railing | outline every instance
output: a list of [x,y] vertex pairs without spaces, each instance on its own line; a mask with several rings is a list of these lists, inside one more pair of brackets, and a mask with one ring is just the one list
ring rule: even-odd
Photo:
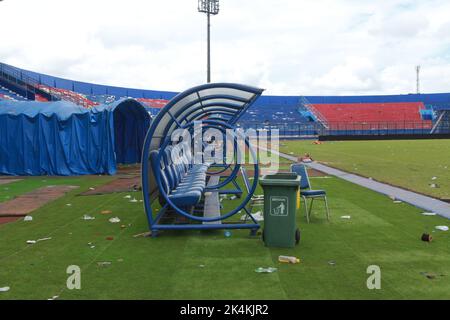
[[327,120],[326,119],[321,113],[321,112],[312,105],[305,97],[301,97],[301,102],[304,107],[316,116],[316,117],[321,124],[326,128],[328,128],[329,125]]
[[[431,134],[431,130],[433,125],[431,121],[407,121],[385,122],[328,122],[328,128],[324,128],[321,124],[313,122],[309,123],[267,123],[242,121],[239,126],[244,129],[268,130],[279,129],[279,136],[292,137],[307,137],[323,135],[387,135],[422,134]],[[450,121],[444,121],[440,123],[439,130],[435,133],[450,133]]]
[[[39,81],[25,74],[21,71],[16,68],[0,62],[0,78],[6,82],[11,84],[20,91],[28,99],[33,99],[35,94],[41,94],[39,87]],[[57,100],[56,97],[49,95],[51,96],[46,97],[50,100]],[[30,98],[29,93],[33,94]]]

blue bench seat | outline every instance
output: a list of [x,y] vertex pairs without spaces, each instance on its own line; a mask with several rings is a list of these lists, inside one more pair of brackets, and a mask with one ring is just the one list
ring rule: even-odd
[[[161,183],[159,187],[161,191],[165,191],[172,202],[177,206],[184,208],[193,207],[199,203],[206,187],[207,171],[210,165],[206,163],[204,164],[191,164],[192,158],[188,155],[181,154],[173,155],[175,149],[170,146],[163,151],[159,164],[157,162],[159,150],[155,150],[150,153],[150,159],[153,171],[159,170]],[[182,153],[177,150],[176,153]]]

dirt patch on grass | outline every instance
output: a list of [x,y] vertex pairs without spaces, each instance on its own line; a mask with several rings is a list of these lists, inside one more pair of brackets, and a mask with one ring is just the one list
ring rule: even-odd
[[41,207],[47,203],[55,200],[63,196],[74,189],[79,188],[76,186],[69,186],[62,185],[58,186],[48,186],[37,189],[33,191],[17,197],[11,200],[1,203],[0,204],[0,217],[22,217]]
[[11,183],[23,180],[21,179],[16,179],[4,178],[0,178],[0,185],[2,185]]
[[22,218],[23,217],[0,217],[0,225],[16,221]]
[[140,176],[125,176],[116,179],[110,182],[96,188],[80,194],[84,196],[91,195],[98,195],[114,193],[119,192],[129,192],[139,190],[141,189],[141,180]]

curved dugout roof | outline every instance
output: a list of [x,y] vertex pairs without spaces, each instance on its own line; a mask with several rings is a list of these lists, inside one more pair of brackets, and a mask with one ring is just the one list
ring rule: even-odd
[[230,83],[213,83],[195,87],[179,94],[170,101],[158,114],[153,122],[149,131],[151,138],[150,150],[154,150],[160,147],[165,137],[170,136],[175,129],[180,128],[194,121],[200,120],[208,118],[225,122],[234,126],[236,122],[265,90],[249,86]]

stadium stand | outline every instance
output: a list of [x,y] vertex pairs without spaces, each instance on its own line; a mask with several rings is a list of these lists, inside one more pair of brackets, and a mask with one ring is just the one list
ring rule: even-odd
[[425,109],[423,102],[395,102],[393,103],[360,103],[338,104],[314,104],[314,112],[319,112],[324,118],[330,129],[334,129],[342,123],[346,124],[349,129],[353,126],[351,124],[370,123],[376,124],[385,122],[396,123],[399,129],[413,129],[418,124],[425,128],[431,128],[432,124],[430,120],[423,120],[420,111]]
[[[261,96],[240,119],[237,125],[245,129],[278,129],[280,136],[293,137],[307,137],[326,134],[344,134],[348,135],[361,134],[419,134],[436,133],[450,130],[445,127],[450,107],[450,93],[418,94],[365,96]],[[88,108],[100,105],[113,103],[124,98],[134,98],[144,105],[148,113],[155,116],[178,92],[134,89],[94,84],[55,77],[26,70],[0,63],[0,84],[5,90],[0,89],[0,99],[51,101],[66,100]]]

